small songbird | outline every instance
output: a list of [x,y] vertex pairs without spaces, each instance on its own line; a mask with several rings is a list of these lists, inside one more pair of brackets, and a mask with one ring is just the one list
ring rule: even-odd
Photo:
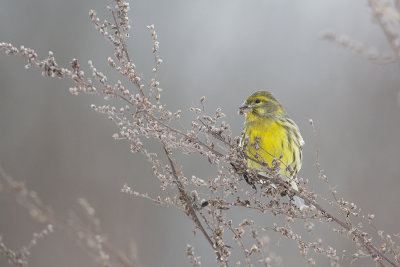
[[[263,166],[255,161],[266,163],[272,168],[273,161],[280,161],[280,170],[279,172],[283,179],[288,180],[296,177],[297,172],[301,169],[302,161],[302,149],[304,142],[298,127],[294,121],[289,118],[282,106],[270,92],[264,91],[258,91],[248,97],[243,105],[239,109],[239,114],[245,114],[245,123],[244,136],[241,141],[241,147],[245,146],[244,151],[249,158],[246,163],[250,169],[260,170],[262,175]],[[304,204],[303,200],[298,198],[294,200],[298,207],[302,209]],[[298,186],[293,179],[290,184],[292,188],[298,191]]]

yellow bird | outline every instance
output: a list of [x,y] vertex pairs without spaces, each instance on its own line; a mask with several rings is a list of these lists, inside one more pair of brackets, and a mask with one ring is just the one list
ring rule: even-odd
[[[301,169],[302,161],[302,149],[304,142],[298,127],[294,121],[289,118],[282,106],[270,92],[264,91],[258,91],[247,98],[245,102],[240,108],[240,114],[245,114],[245,122],[244,137],[240,143],[243,147],[246,139],[249,141],[244,149],[247,156],[259,162],[267,163],[270,168],[273,164],[273,161],[280,161],[280,173],[283,179],[288,180],[296,177],[297,172]],[[255,161],[248,159],[247,162],[249,168],[262,171],[264,167]],[[293,189],[299,190],[295,181],[290,182]],[[301,204],[295,203],[301,208]]]

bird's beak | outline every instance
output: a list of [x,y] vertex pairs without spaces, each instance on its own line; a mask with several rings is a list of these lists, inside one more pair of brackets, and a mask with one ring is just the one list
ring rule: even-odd
[[250,110],[250,106],[248,104],[244,103],[239,107],[239,114],[242,115],[246,113]]

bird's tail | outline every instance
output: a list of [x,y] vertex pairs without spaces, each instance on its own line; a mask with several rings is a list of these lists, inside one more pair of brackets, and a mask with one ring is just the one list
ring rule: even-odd
[[[303,199],[297,196],[293,196],[292,202],[301,210],[303,210],[305,208],[309,208],[309,206],[307,202]],[[295,181],[291,181],[290,183],[292,188],[297,191],[299,191],[298,188],[298,187]]]

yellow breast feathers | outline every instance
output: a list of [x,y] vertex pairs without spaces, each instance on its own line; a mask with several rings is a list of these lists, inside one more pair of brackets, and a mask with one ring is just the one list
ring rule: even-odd
[[[247,155],[255,160],[267,163],[270,168],[274,159],[281,161],[281,175],[284,177],[291,178],[300,170],[302,161],[302,146],[304,142],[295,123],[289,118],[274,120],[263,118],[258,120],[253,120],[247,123],[245,129],[245,134],[244,138],[248,138],[249,142],[245,150]],[[261,165],[252,160],[248,160],[248,168],[262,169]]]

